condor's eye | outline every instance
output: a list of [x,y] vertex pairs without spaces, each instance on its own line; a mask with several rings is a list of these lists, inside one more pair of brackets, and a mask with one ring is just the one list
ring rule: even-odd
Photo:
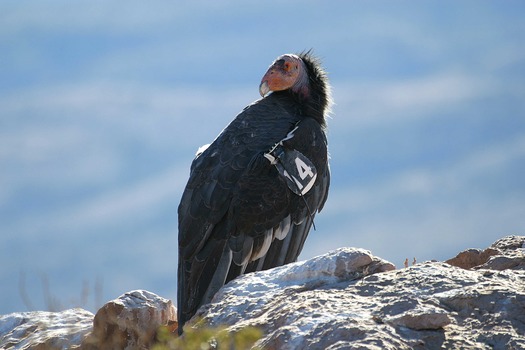
[[298,66],[299,65],[289,62],[285,62],[283,66],[283,69],[288,72],[289,71],[293,70],[297,70]]

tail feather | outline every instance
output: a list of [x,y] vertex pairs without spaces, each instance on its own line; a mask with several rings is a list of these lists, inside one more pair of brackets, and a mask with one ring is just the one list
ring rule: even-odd
[[225,240],[217,241],[212,239],[204,248],[207,254],[200,254],[196,256],[190,261],[179,258],[178,301],[178,320],[179,326],[178,333],[182,335],[182,327],[197,311],[201,305],[209,303],[217,291],[223,286],[226,281],[232,260],[232,252]]

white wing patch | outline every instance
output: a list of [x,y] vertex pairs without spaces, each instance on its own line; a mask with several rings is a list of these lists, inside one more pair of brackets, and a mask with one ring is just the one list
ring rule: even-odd
[[250,261],[254,261],[266,255],[271,244],[273,240],[273,230],[271,229],[266,231],[264,235],[264,239],[263,243],[261,247],[258,251],[253,252]]
[[291,218],[289,214],[285,219],[284,218],[276,229],[275,227],[273,234],[275,238],[279,240],[283,240],[289,232],[291,224]]
[[195,155],[196,157],[203,153],[211,144],[206,144],[202,146],[198,148],[198,149]]

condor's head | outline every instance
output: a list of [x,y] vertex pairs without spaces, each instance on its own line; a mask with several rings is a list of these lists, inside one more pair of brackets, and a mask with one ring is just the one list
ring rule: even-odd
[[327,76],[321,65],[319,60],[308,51],[297,55],[293,54],[286,54],[278,57],[270,66],[261,80],[259,91],[262,97],[266,96],[271,92],[289,91],[294,96],[304,104],[304,112],[313,116],[320,120],[324,120],[330,108],[331,103],[330,88]]
[[290,89],[295,92],[305,94],[308,92],[308,77],[305,65],[301,58],[299,56],[292,54],[286,54],[277,58],[271,65],[263,77],[260,84],[259,91],[262,97],[266,96],[269,92],[286,90]]

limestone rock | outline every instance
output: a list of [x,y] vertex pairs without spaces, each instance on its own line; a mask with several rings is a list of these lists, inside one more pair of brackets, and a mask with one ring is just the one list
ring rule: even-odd
[[93,331],[84,341],[81,348],[86,350],[95,349],[147,349],[153,343],[159,326],[166,325],[171,321],[176,320],[176,312],[175,308],[170,300],[162,298],[153,293],[142,290],[137,290],[125,294],[114,300],[107,303],[96,313],[93,323]]
[[[247,326],[255,326],[263,331],[264,336],[256,345],[268,349],[355,349],[437,349],[441,348],[464,349],[514,349],[525,348],[525,270],[512,268],[501,271],[481,269],[465,269],[438,262],[423,263],[399,270],[393,270],[393,265],[373,256],[369,252],[359,249],[343,248],[308,261],[291,264],[271,270],[248,274],[232,281],[220,290],[211,303],[202,307],[196,315],[205,322],[186,326],[198,328],[204,323],[212,326],[225,325],[229,331],[235,332]],[[500,240],[491,247],[502,257],[519,257],[522,252],[524,237]]]
[[451,323],[451,319],[445,310],[432,306],[427,306],[423,307],[419,306],[396,315],[384,318],[382,321],[395,326],[401,326],[415,330],[435,330],[440,329]]
[[497,255],[501,254],[499,250],[492,248],[488,248],[484,250],[476,249],[468,249],[459,253],[457,256],[446,261],[448,264],[462,268],[466,269],[470,269],[483,264],[487,262],[491,256]]
[[494,270],[517,269],[525,269],[525,236],[507,236],[496,241],[488,248],[484,250],[476,249],[469,249],[460,253],[455,257],[445,261],[451,265],[467,269],[490,269]]
[[82,341],[92,327],[93,313],[82,309],[70,309],[59,312],[52,312],[38,311],[8,314],[0,317],[0,349],[14,349],[55,350],[78,349]]
[[[225,326],[233,333],[247,326],[260,327],[264,335],[255,345],[270,349],[525,349],[525,236],[508,236],[497,241],[485,250],[468,250],[451,259],[457,266],[440,262],[426,262],[396,271],[392,264],[376,257],[364,249],[343,248],[315,258],[270,270],[248,274],[231,281],[219,291],[210,304],[202,307],[197,314],[204,322],[194,323],[195,319],[189,322],[186,327]],[[93,319],[93,314],[81,309],[73,309],[55,313],[47,312],[29,312],[0,316],[0,349],[147,349],[152,343],[158,326],[169,324],[176,319],[176,313],[171,301],[146,291],[135,291],[127,293],[103,306]]]
[[475,268],[484,269],[503,270],[507,269],[518,270],[525,270],[525,236],[507,236],[493,243],[491,247],[498,250],[500,254],[493,256],[486,262]]

